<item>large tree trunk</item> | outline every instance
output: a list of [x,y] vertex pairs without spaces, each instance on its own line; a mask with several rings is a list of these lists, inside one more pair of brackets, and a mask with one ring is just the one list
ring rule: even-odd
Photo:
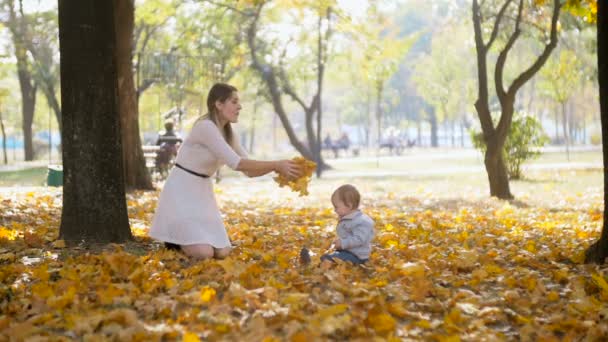
[[116,58],[116,43],[113,2],[104,0],[58,0],[59,18],[61,96],[63,115],[63,125],[62,138],[64,174],[63,206],[60,230],[60,238],[70,242],[84,241],[90,243],[123,242],[131,238],[125,196],[122,156],[120,120],[118,105],[118,88]]
[[598,71],[600,100],[601,122],[603,143],[602,144],[603,155],[604,193],[603,227],[600,239],[590,246],[585,255],[585,262],[605,263],[608,256],[608,148],[607,144],[608,136],[608,3],[605,1],[598,1],[597,23]]
[[116,28],[116,47],[119,101],[119,110],[121,121],[121,129],[125,182],[127,189],[153,190],[151,178],[146,166],[140,138],[138,113],[138,104],[133,74],[132,51],[134,20],[134,0],[113,0],[115,8]]

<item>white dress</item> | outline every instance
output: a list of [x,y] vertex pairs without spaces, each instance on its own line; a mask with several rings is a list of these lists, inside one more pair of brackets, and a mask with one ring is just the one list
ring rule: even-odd
[[[162,241],[180,245],[209,244],[216,248],[223,248],[231,245],[213,191],[212,178],[203,178],[189,173],[175,166],[170,172],[160,196],[149,234],[152,238]],[[220,132],[219,128],[210,120],[199,120],[194,125],[190,133],[181,146],[176,157],[176,162],[185,168],[193,171],[211,176],[224,164],[235,170],[241,158],[247,157],[235,134],[233,146],[229,145]]]

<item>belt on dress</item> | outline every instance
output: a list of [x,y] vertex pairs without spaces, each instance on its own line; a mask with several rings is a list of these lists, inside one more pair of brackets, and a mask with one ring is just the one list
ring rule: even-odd
[[186,168],[177,163],[176,162],[175,166],[193,175],[203,178],[209,178],[209,176],[205,174],[199,173]]

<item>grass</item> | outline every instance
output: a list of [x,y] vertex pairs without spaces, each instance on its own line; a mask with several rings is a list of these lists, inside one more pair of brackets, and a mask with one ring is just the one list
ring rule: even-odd
[[[334,168],[324,173],[323,178],[352,179],[363,179],[371,177],[386,179],[398,178],[400,183],[407,184],[407,189],[420,189],[426,187],[422,185],[430,182],[444,194],[459,190],[481,189],[485,196],[488,192],[487,177],[483,164],[483,159],[479,152],[472,150],[450,150],[410,149],[400,156],[389,156],[385,154],[380,156],[368,155],[355,158],[345,158],[333,159],[326,155],[326,162]],[[570,163],[598,164],[596,171],[577,173],[577,177],[568,177],[570,170],[563,168],[569,162],[564,152],[543,153],[539,158],[524,165],[524,180],[511,182],[513,194],[525,192],[529,189],[536,192],[546,188],[562,189],[568,187],[582,191],[590,186],[600,186],[601,168],[602,156],[601,151],[579,151],[570,153]],[[46,184],[47,167],[32,167],[17,171],[0,171],[0,187],[23,186],[41,186]],[[244,177],[224,166],[220,172],[226,180],[235,177],[239,179]],[[540,170],[542,166],[549,168],[550,164],[561,164],[562,168]]]
[[42,186],[46,184],[46,180],[48,169],[47,167],[33,167],[20,170],[12,171],[0,171],[0,187],[23,186]]

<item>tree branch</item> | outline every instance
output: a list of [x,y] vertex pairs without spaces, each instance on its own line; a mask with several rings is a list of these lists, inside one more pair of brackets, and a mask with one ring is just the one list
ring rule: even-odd
[[[228,9],[240,14],[244,16],[255,16],[255,14],[253,15],[250,13],[248,13],[228,4],[217,1],[211,0],[199,0],[202,2],[208,3],[215,6]],[[259,17],[259,12],[258,15]]]
[[495,68],[495,85],[497,94],[501,102],[503,101],[506,94],[503,83],[503,74],[504,68],[508,54],[511,49],[521,33],[520,28],[520,24],[522,15],[523,7],[523,0],[520,0],[518,8],[518,14],[515,22],[515,26],[514,30],[505,46],[501,51],[498,56]]
[[552,17],[551,25],[550,42],[545,47],[542,53],[532,65],[515,79],[509,88],[508,93],[514,94],[532,77],[537,73],[547,60],[553,50],[556,46],[558,41],[557,32],[557,28],[560,11],[562,5],[559,0],[554,0],[554,9]]
[[486,49],[489,49],[495,40],[496,39],[502,18],[506,9],[510,4],[512,0],[507,0],[503,5],[499,11],[497,15],[491,35],[486,46]]

